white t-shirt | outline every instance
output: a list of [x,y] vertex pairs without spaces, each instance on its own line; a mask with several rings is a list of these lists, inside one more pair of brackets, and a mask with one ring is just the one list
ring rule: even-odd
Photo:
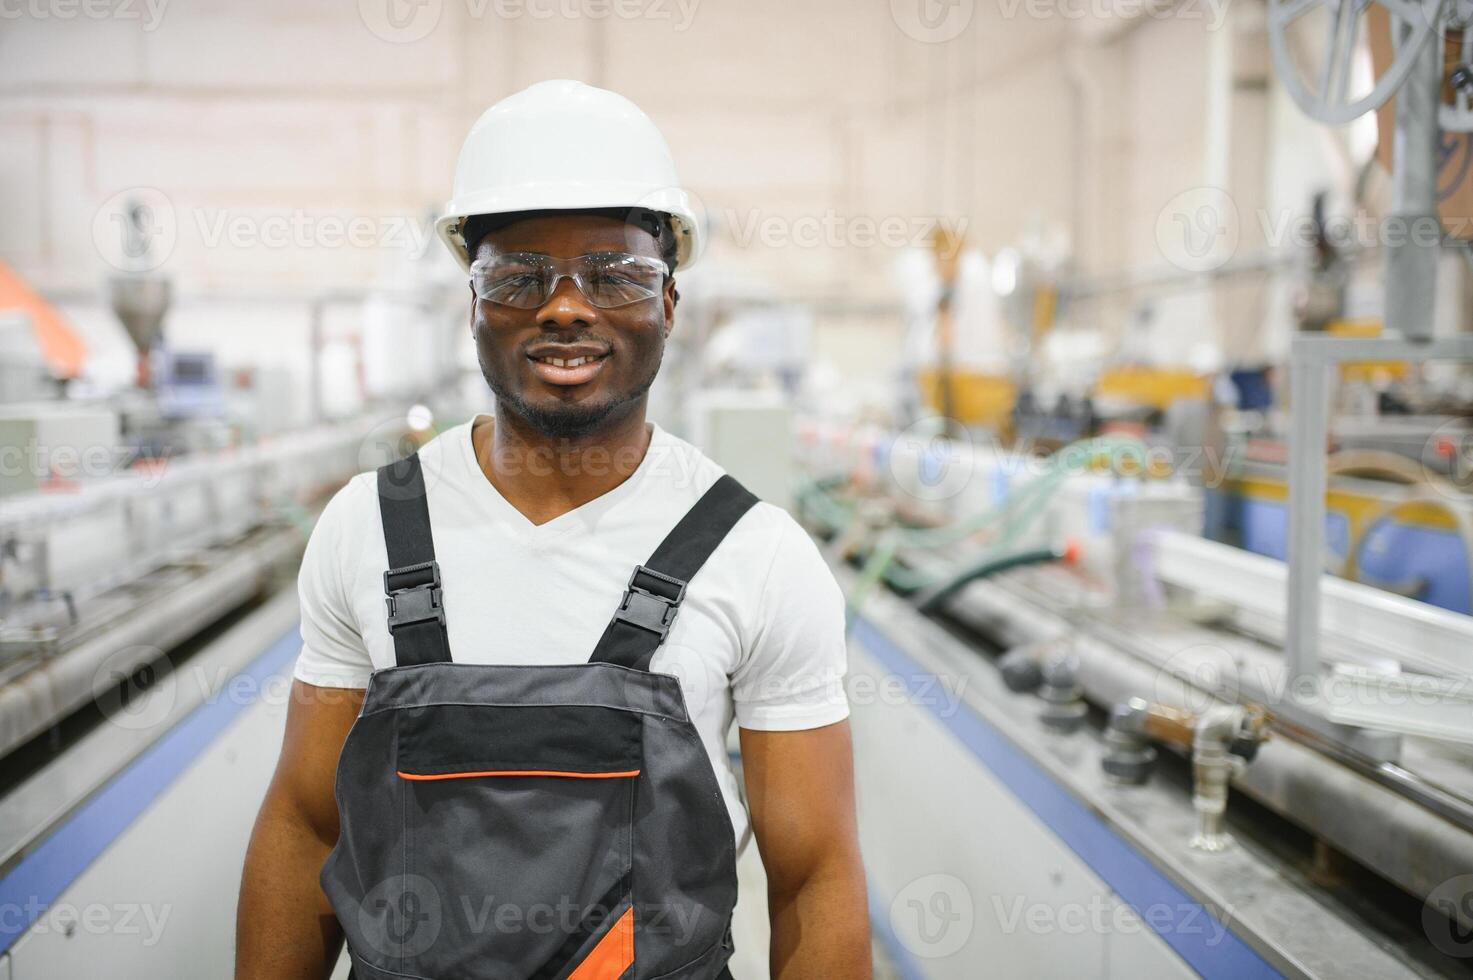
[[[560,664],[586,662],[621,598],[635,565],[644,562],[684,514],[724,471],[693,446],[654,425],[647,454],[629,479],[596,499],[541,525],[531,524],[487,479],[475,459],[470,421],[441,433],[420,449],[437,562],[440,566],[451,655],[457,663]],[[672,628],[653,658],[651,670],[677,675],[693,723],[704,742],[731,814],[739,846],[746,844],[748,822],[727,753],[726,738],[733,717],[744,729],[799,730],[837,723],[849,714],[842,681],[846,663],[843,595],[812,540],[784,509],[759,501],[735,526],[692,580]],[[310,537],[299,576],[302,646],[294,677],[321,687],[366,687],[370,672],[396,663],[387,625],[382,577],[387,559],[373,471],[357,475],[330,500]]]

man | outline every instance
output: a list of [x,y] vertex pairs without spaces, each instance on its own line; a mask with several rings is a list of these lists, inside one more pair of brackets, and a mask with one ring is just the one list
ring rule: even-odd
[[[672,273],[695,257],[700,235],[658,130],[631,102],[575,82],[543,82],[497,104],[474,126],[458,163],[455,198],[437,228],[471,279],[470,328],[497,413],[445,431],[408,459],[354,479],[330,501],[310,539],[300,575],[303,638],[280,760],[249,845],[239,904],[238,979],[326,977],[346,936],[358,980],[399,977],[727,977],[735,856],[751,829],[767,871],[774,978],[854,978],[871,976],[865,892],[855,830],[841,594],[813,544],[784,511],[756,500],[696,449],[645,420],[646,402],[679,301]],[[745,808],[724,745],[733,716],[740,727]]]

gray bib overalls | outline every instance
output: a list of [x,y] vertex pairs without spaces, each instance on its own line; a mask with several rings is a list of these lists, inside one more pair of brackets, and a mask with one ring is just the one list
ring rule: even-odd
[[636,980],[725,978],[737,890],[733,828],[709,757],[688,717],[678,679],[648,668],[679,609],[687,584],[756,498],[726,475],[684,515],[646,563],[637,567],[588,663],[540,666],[478,665],[452,661],[420,460],[414,455],[378,470],[378,492],[389,565],[384,581],[397,665],[372,673],[361,711],[343,746],[335,784],[342,831],[320,877],[341,924],[357,980]]

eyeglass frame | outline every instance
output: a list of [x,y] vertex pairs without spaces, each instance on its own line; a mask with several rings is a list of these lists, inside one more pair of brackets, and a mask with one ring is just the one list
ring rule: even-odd
[[[668,264],[662,259],[652,256],[616,251],[593,252],[574,257],[559,258],[537,252],[520,251],[499,254],[476,260],[470,267],[469,283],[477,300],[515,309],[536,309],[552,299],[564,278],[572,280],[575,287],[590,304],[599,309],[618,309],[658,297],[672,276]],[[587,260],[602,257],[620,261],[631,261],[636,265],[661,274],[661,284],[647,295],[611,306],[602,306],[591,296],[580,274],[588,269]],[[484,272],[493,262],[524,257],[531,263],[551,268],[552,277],[541,300],[530,306],[517,306],[484,296],[477,286],[478,272]],[[648,288],[636,283],[630,284],[642,289]]]

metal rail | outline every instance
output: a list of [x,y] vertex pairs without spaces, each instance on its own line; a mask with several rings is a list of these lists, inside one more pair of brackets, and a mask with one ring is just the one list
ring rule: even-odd
[[134,603],[126,615],[78,646],[39,661],[0,688],[0,757],[10,752],[100,695],[106,694],[123,679],[260,593],[274,572],[301,552],[304,542],[297,530],[274,530],[237,549],[181,586],[177,583],[150,596],[133,587]]
[[1347,362],[1401,360],[1419,363],[1436,360],[1473,360],[1473,335],[1425,340],[1390,338],[1340,338],[1300,335],[1293,340],[1291,350],[1291,423],[1289,443],[1289,508],[1288,571],[1285,600],[1287,626],[1285,652],[1290,672],[1290,698],[1278,708],[1310,726],[1326,730],[1328,735],[1353,750],[1391,762],[1395,750],[1386,739],[1364,729],[1326,723],[1320,693],[1323,678],[1320,645],[1322,622],[1322,582],[1325,548],[1325,497],[1327,486],[1327,442],[1332,370]]
[[[1310,732],[1289,730],[1287,736],[1270,740],[1234,784],[1285,818],[1310,831],[1417,896],[1424,897],[1459,869],[1473,868],[1473,803],[1429,783],[1400,766],[1374,763]],[[1177,708],[1199,708],[1206,703],[1222,703],[1218,693],[1193,686],[1190,677],[1177,676],[1164,686],[1162,658],[1143,648],[1140,624],[1127,631],[1088,619],[1076,620],[1051,607],[1043,592],[1026,584],[1030,572],[1024,571],[1007,580],[975,583],[950,607],[950,614],[980,632],[997,636],[1006,643],[1024,643],[1064,636],[1072,638],[1072,650],[1080,659],[1079,679],[1087,698],[1105,708],[1142,693]],[[1214,638],[1204,629],[1198,638],[1206,643]],[[1201,701],[1192,705],[1172,690]]]

